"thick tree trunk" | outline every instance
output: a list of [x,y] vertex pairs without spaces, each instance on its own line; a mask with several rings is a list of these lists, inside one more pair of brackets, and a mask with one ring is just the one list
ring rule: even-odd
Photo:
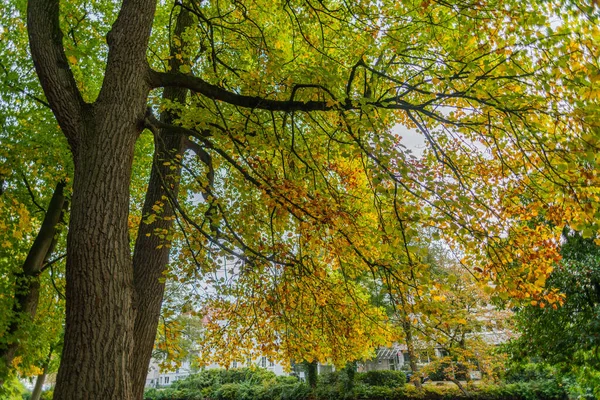
[[91,105],[84,102],[69,66],[62,42],[59,0],[28,0],[27,22],[31,52],[38,77],[51,107],[72,149],[75,167],[71,216],[67,246],[66,289],[66,320],[63,352],[54,395],[55,400],[71,400],[100,399],[131,400],[133,393],[130,372],[135,314],[134,303],[133,272],[128,233],[129,191],[134,145],[144,125],[147,98],[150,88],[146,54],[157,0],[123,0],[118,16],[107,36],[108,54],[102,87],[95,103]]
[[134,146],[139,130],[135,125],[103,113],[89,124],[94,127],[83,136],[75,156],[75,168],[70,225],[67,245],[68,251],[66,278],[66,320],[64,345],[55,394],[55,399],[131,399],[132,382],[129,373],[129,361],[133,348],[133,323],[135,316],[133,305],[133,275],[128,235],[129,187]]
[[[133,399],[142,399],[149,365],[155,340],[165,287],[165,283],[161,278],[169,262],[170,244],[166,239],[159,239],[154,230],[166,232],[172,231],[174,210],[167,198],[177,198],[181,173],[181,157],[185,149],[185,136],[162,129],[155,137],[155,151],[151,174],[142,213],[144,217],[154,213],[153,206],[158,203],[162,204],[162,211],[151,224],[141,223],[135,245],[133,260],[137,313],[134,328],[134,351],[132,359],[131,374],[133,385]],[[185,29],[191,25],[192,17],[184,8],[180,8],[175,30],[175,37],[180,38]],[[163,98],[176,103],[184,103],[187,95],[187,90],[178,88],[165,88],[163,94]],[[184,60],[175,56],[182,48],[173,45],[171,52],[170,67],[177,72]],[[161,122],[171,124],[176,116],[167,111],[161,115]],[[180,39],[179,43],[186,44]]]
[[[164,280],[160,280],[168,264],[170,248],[166,239],[160,239],[155,233],[155,229],[164,232],[171,231],[173,227],[173,209],[166,198],[168,192],[176,198],[178,192],[181,169],[179,163],[175,156],[183,154],[185,137],[179,134],[170,134],[163,130],[155,145],[155,154],[148,188],[142,212],[145,217],[155,212],[151,208],[156,204],[162,204],[162,210],[153,223],[148,224],[142,223],[139,228],[133,257],[134,271],[134,282],[136,294],[136,305],[137,311],[134,330],[135,344],[132,362],[132,376],[134,387],[134,399],[142,399],[146,377],[156,335],[165,286]],[[176,96],[178,101],[183,101],[185,97],[185,91]],[[170,165],[163,165],[166,161],[170,161]]]
[[[4,335],[9,339],[8,345],[0,348],[0,357],[2,364],[1,371],[8,371],[19,347],[19,342],[15,336],[19,334],[23,318],[34,318],[36,313],[39,299],[39,276],[45,263],[49,261],[55,245],[58,231],[58,225],[62,218],[65,201],[64,191],[65,183],[61,181],[56,186],[40,229],[24,263],[21,270],[18,274],[14,294],[14,303],[12,315],[12,321]],[[0,383],[2,383],[5,373],[0,374]]]

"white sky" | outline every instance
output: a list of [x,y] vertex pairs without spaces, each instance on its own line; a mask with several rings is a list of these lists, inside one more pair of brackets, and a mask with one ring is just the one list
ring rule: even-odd
[[412,151],[417,158],[420,158],[426,146],[426,140],[423,135],[414,129],[409,129],[402,125],[398,124],[392,128],[392,133],[399,134],[402,138],[401,143],[408,149]]

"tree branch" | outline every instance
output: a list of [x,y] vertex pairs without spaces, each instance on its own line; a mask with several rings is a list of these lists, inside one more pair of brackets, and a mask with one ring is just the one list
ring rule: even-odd
[[83,126],[82,117],[85,103],[78,89],[64,51],[62,42],[63,34],[59,25],[59,0],[29,0],[27,11],[27,20],[30,48],[35,68],[49,105],[72,148],[76,146],[77,137]]
[[181,87],[186,88],[212,99],[247,108],[260,109],[289,112],[294,111],[323,111],[335,109],[339,107],[323,101],[299,101],[291,100],[287,101],[267,99],[257,96],[250,96],[234,93],[207,82],[200,78],[189,75],[185,75],[178,73],[164,73],[151,70],[149,75],[151,88],[166,87]]
[[21,173],[23,181],[32,201],[32,202],[38,209],[40,211],[43,213],[46,213],[46,209],[45,209],[37,202],[34,194],[24,173]]
[[[147,90],[146,84],[143,73],[147,65],[147,53],[149,39],[156,6],[156,0],[124,0],[117,18],[107,36],[107,42],[109,49],[106,70],[103,85],[97,100],[97,104],[104,104],[108,107],[114,106],[115,101],[127,103],[138,101],[138,90]],[[115,93],[121,94],[115,98]]]
[[[235,93],[207,82],[199,77],[170,72],[158,72],[150,69],[148,77],[151,88],[168,87],[178,87],[185,88],[201,94],[211,99],[246,108],[285,112],[302,111],[306,112],[315,111],[346,110],[359,110],[365,105],[388,109],[424,111],[419,105],[413,105],[399,98],[388,98],[382,101],[353,101],[348,98],[341,102],[331,101],[304,101],[294,100],[294,95],[288,100],[267,99],[259,96],[250,96]],[[307,87],[307,85],[298,85],[298,87]],[[295,95],[296,88],[291,92]],[[320,90],[324,88],[319,86]],[[329,91],[325,91],[331,95]]]

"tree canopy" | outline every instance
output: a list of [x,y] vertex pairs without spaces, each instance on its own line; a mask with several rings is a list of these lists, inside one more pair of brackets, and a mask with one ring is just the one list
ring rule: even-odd
[[596,388],[594,392],[597,396],[598,370],[599,366],[598,349],[599,344],[598,333],[598,305],[600,298],[600,283],[598,273],[598,260],[600,248],[590,239],[585,239],[577,232],[565,228],[561,249],[563,259],[548,279],[548,284],[559,289],[565,296],[564,304],[560,307],[537,307],[530,305],[520,307],[517,312],[517,323],[521,336],[507,347],[515,360],[534,360],[558,367],[576,376],[578,380],[585,382]]
[[[7,1],[1,18],[2,104],[7,111],[2,121],[0,163],[3,250],[16,256],[1,256],[3,294],[10,293],[43,218],[30,217],[60,180],[69,192],[68,238],[66,245],[66,316],[64,349],[55,398],[140,398],[153,345],[166,279],[188,288],[184,303],[204,312],[208,326],[216,332],[205,340],[205,354],[230,359],[236,356],[220,344],[224,340],[243,349],[262,343],[261,352],[285,360],[330,360],[342,364],[394,339],[386,312],[372,301],[366,282],[379,279],[404,285],[437,301],[436,286],[428,272],[424,241],[441,239],[491,298],[551,306],[564,302],[562,294],[545,283],[560,255],[558,237],[567,223],[588,238],[597,227],[597,139],[598,16],[595,3],[488,1],[195,1],[159,2],[148,0],[61,2],[52,0]],[[405,146],[405,135],[422,135],[427,147],[421,157]],[[11,309],[15,294],[0,298]],[[3,328],[14,315],[6,314],[0,323]]]

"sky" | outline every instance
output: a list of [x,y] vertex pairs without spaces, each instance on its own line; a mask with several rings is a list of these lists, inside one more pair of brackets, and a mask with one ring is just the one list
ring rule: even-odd
[[426,140],[424,136],[414,129],[409,129],[402,125],[398,124],[392,128],[392,133],[402,135],[402,139],[401,143],[408,149],[411,150],[416,157],[420,158],[426,146]]

